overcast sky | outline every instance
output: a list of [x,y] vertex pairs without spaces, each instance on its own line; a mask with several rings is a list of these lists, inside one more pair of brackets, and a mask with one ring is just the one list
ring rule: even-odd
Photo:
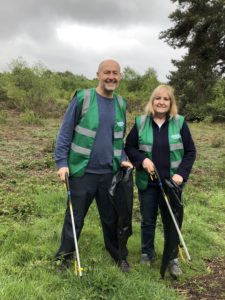
[[184,50],[174,50],[157,37],[161,31],[172,27],[168,15],[177,7],[169,0],[5,0],[0,0],[0,71],[6,71],[10,62],[14,59],[21,57],[31,66],[39,62],[52,71],[70,71],[76,74],[82,74],[91,79],[95,77],[96,72],[99,62],[108,58],[116,59],[121,65],[122,69],[128,65],[142,75],[150,67],[155,68],[159,80],[165,82],[170,70],[174,69],[170,59],[178,59],[184,54]]

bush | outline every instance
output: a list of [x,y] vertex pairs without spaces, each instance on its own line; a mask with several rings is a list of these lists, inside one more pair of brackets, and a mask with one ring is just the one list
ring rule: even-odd
[[7,121],[7,117],[6,113],[2,112],[0,112],[0,124],[5,124]]
[[34,111],[28,110],[26,110],[24,114],[23,112],[20,117],[21,121],[26,124],[41,125],[43,124],[43,122],[40,118],[40,117],[36,115]]

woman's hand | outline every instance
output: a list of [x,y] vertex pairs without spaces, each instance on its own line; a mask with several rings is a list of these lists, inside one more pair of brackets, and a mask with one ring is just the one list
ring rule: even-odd
[[125,161],[121,162],[121,167],[130,168],[132,169],[133,167],[132,163],[128,161]]
[[142,165],[146,172],[148,172],[150,174],[154,174],[155,171],[153,162],[148,158],[145,158],[142,163]]
[[177,174],[174,174],[172,178],[172,179],[177,185],[181,185],[183,182],[183,177]]

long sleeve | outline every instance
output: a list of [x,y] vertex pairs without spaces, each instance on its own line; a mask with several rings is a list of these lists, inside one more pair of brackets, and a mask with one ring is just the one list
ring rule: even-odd
[[182,176],[185,182],[186,181],[187,181],[193,165],[196,157],[196,150],[190,131],[188,126],[186,122],[185,121],[181,130],[181,135],[183,143],[184,149],[184,155],[182,159],[182,161],[179,167],[178,168],[176,173]]
[[66,167],[68,166],[68,155],[70,148],[75,126],[77,124],[79,117],[79,112],[77,106],[77,99],[78,98],[74,97],[67,109],[62,122],[57,138],[57,139],[55,147],[55,154],[54,156],[57,167],[57,168]]

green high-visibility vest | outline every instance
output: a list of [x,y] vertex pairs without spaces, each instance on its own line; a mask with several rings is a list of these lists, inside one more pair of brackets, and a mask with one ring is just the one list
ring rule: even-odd
[[[79,177],[83,175],[90,158],[92,147],[94,143],[99,124],[99,116],[97,98],[95,89],[80,90],[76,91],[77,102],[78,108],[80,112],[81,117],[78,123],[75,127],[70,150],[68,158],[68,162],[69,170],[71,176]],[[113,149],[114,149],[112,165],[113,167],[113,172],[115,172],[119,169],[123,145],[123,140],[125,132],[125,122],[126,104],[126,100],[114,93],[113,95],[115,100],[115,117],[114,128]],[[104,141],[102,141],[102,146],[104,149]]]
[[[184,152],[182,139],[180,133],[182,127],[184,122],[184,117],[180,115],[177,115],[169,120],[168,134],[170,153],[170,174],[172,177],[175,173],[181,162]],[[137,116],[135,121],[138,132],[139,140],[139,150],[144,151],[147,158],[152,159],[153,134],[152,120],[151,116],[143,115],[141,116]],[[136,169],[136,184],[139,190],[145,190],[148,185],[149,174],[143,169]]]

